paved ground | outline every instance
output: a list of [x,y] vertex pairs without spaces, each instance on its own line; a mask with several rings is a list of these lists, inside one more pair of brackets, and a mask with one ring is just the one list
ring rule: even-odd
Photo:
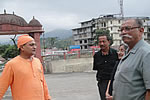
[[[85,72],[83,73],[69,73],[49,74],[45,74],[45,76],[48,86],[50,93],[51,97],[52,95],[52,100],[100,100],[99,97],[98,90],[96,84],[97,84],[95,80],[95,72]],[[9,88],[3,100],[11,100],[11,95],[10,90]]]

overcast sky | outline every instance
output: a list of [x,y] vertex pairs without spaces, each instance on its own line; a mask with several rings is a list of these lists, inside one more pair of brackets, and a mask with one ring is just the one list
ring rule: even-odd
[[[4,9],[6,9],[6,12],[10,14],[14,13],[12,12],[14,11],[16,15],[23,17],[26,21],[28,23],[35,15],[35,19],[36,19],[42,24],[44,29],[47,32],[56,29],[70,29],[78,27],[80,27],[80,25],[79,23],[90,19],[99,17],[99,15],[106,14],[118,14],[120,11],[119,0],[0,0],[0,12],[1,14],[4,13]],[[150,17],[150,8],[149,3],[150,5],[150,0],[124,0],[124,8],[123,6],[125,16],[140,16]]]

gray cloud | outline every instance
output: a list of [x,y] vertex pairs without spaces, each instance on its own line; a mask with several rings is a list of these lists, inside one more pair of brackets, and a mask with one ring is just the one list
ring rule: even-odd
[[[7,11],[7,13],[11,13],[14,11],[16,15],[23,17],[28,23],[32,18],[33,16],[41,22],[46,32],[47,31],[48,31],[59,28],[64,28],[71,29],[77,27],[79,27],[79,22],[91,19],[97,17],[102,14],[115,14],[120,12],[119,8],[119,0],[1,0],[0,6],[1,6],[0,12],[3,13],[3,10],[6,9]],[[124,15],[127,16],[150,16],[150,12],[149,11],[150,7],[149,5],[150,1],[148,0],[124,0]]]

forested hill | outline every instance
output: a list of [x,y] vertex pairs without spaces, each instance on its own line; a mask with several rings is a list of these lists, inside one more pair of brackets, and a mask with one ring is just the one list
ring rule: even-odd
[[60,29],[56,29],[58,30],[54,30],[49,32],[45,32],[44,35],[45,38],[52,37],[58,37],[60,39],[64,39],[72,36],[72,31],[70,30]]

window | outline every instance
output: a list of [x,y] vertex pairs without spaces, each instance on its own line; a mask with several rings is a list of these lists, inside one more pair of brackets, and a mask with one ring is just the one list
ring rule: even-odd
[[150,34],[148,32],[147,37],[150,38]]
[[81,39],[80,44],[82,44],[82,40]]
[[111,32],[113,29],[113,27],[111,27]]
[[119,25],[121,22],[119,19],[118,21]]
[[109,22],[112,24],[112,21]]
[[86,46],[85,44],[84,49],[87,49],[87,45]]
[[87,40],[84,40],[84,43],[87,43]]
[[80,29],[79,32],[82,32],[82,29]]
[[106,23],[105,22],[103,23],[104,27],[106,27]]
[[82,38],[82,35],[79,35],[79,38]]
[[87,34],[84,34],[84,37],[87,37]]

